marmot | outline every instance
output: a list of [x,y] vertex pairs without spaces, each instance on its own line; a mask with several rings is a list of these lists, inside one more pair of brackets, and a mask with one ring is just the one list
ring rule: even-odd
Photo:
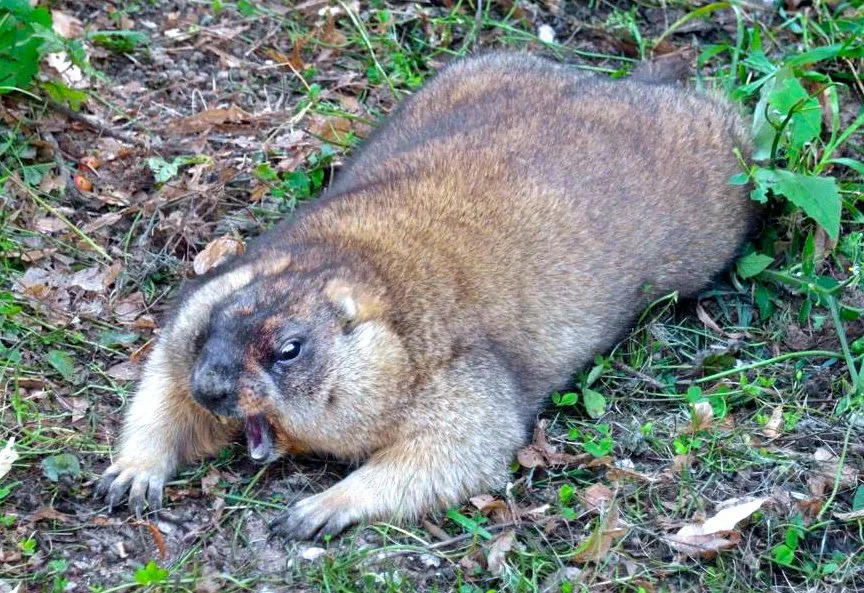
[[337,533],[356,521],[411,519],[505,483],[514,453],[527,439],[537,414],[550,393],[565,386],[573,373],[624,335],[648,300],[673,291],[693,296],[733,260],[751,225],[755,210],[745,188],[729,184],[749,152],[747,131],[733,106],[706,94],[634,80],[607,80],[525,54],[491,54],[455,62],[405,101],[367,141],[324,196],[253,241],[246,253],[198,280],[184,292],[152,352],[126,418],[119,454],[99,486],[113,507],[129,488],[132,509],[159,508],[164,482],[181,464],[214,454],[245,430],[251,457],[259,462],[308,451],[366,462],[330,489],[295,503],[272,523],[277,533],[299,539]]

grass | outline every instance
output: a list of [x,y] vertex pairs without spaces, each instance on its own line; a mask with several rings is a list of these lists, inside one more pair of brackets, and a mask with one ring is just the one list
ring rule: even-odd
[[[114,169],[106,162],[95,181],[106,189],[133,185],[150,206],[90,202],[52,182],[61,172],[39,140],[48,115],[38,103],[16,96],[3,103],[13,114],[0,125],[0,259],[4,280],[0,288],[0,445],[13,437],[19,458],[0,484],[0,581],[42,591],[208,590],[389,591],[728,591],[857,590],[864,586],[862,521],[836,517],[864,507],[861,479],[844,477],[842,466],[861,471],[864,358],[862,335],[862,212],[861,69],[864,12],[850,4],[773,10],[731,3],[562,4],[557,14],[545,4],[534,12],[517,3],[455,1],[448,7],[420,7],[384,2],[331,4],[330,14],[292,13],[265,2],[192,2],[206,24],[180,27],[195,41],[213,24],[243,28],[230,48],[250,74],[219,83],[263,110],[261,89],[288,114],[265,130],[231,129],[212,138],[222,152],[185,151],[162,185],[151,181],[174,157],[147,165],[148,154],[134,153]],[[330,484],[347,469],[323,460],[293,461],[256,471],[238,446],[180,475],[168,488],[169,516],[159,523],[133,522],[90,501],[95,478],[105,466],[123,406],[134,384],[111,368],[145,352],[151,336],[146,310],[134,326],[115,313],[125,301],[162,307],[196,252],[230,222],[251,235],[317,192],[372,123],[449,59],[481,48],[529,48],[603,75],[624,76],[643,57],[696,44],[699,85],[725,91],[755,116],[762,161],[741,171],[766,201],[767,219],[745,260],[695,303],[677,303],[674,294],[651,305],[630,337],[576,376],[574,392],[556,395],[545,414],[547,439],[561,452],[587,456],[588,463],[515,469],[511,489],[492,495],[523,514],[512,525],[469,505],[429,518],[432,525],[364,525],[320,547],[267,541],[266,520],[286,502]],[[713,559],[678,558],[663,539],[685,524],[710,518],[720,503],[747,494],[772,500],[739,528],[741,541]],[[50,299],[13,283],[47,261],[59,278],[120,261],[122,269],[109,288],[91,293],[48,286]],[[149,56],[164,38],[92,61],[111,81],[133,60],[160,68]],[[124,97],[99,84],[89,91],[93,101],[159,129],[159,110],[121,104]],[[117,28],[159,17],[152,2],[126,2],[108,18]],[[54,134],[60,140],[98,142],[89,131],[69,128]],[[585,501],[586,492],[601,484],[612,496],[597,509]],[[539,23],[554,24],[560,44],[544,42],[536,35]],[[173,110],[187,115],[188,103],[169,93],[159,99]],[[589,553],[619,522],[625,526],[599,555]],[[93,222],[107,213],[120,213],[119,225],[93,229]],[[510,531],[515,539],[496,561],[492,552]],[[197,169],[209,189],[198,192],[188,181]],[[59,220],[63,230],[44,232],[41,219]],[[244,134],[254,139],[240,151],[229,142]],[[303,136],[279,142],[299,128]],[[298,66],[280,64],[299,55]]]

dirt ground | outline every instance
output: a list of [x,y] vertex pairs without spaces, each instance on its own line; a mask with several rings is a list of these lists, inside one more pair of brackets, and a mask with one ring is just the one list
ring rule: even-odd
[[[108,466],[128,397],[179,281],[214,263],[218,248],[232,250],[326,186],[355,145],[407,94],[457,54],[491,48],[521,48],[568,61],[603,75],[622,76],[639,58],[642,38],[656,40],[696,7],[673,2],[632,5],[638,35],[613,19],[630,13],[630,3],[494,1],[479,14],[471,2],[226,2],[141,0],[137,2],[52,2],[55,11],[77,19],[85,30],[130,30],[145,33],[148,43],[124,52],[88,41],[89,60],[96,72],[79,115],[20,97],[0,97],[0,126],[26,145],[20,172],[6,169],[1,238],[5,260],[0,306],[20,308],[0,324],[3,357],[0,446],[14,436],[19,458],[0,486],[0,591],[115,591],[131,588],[197,591],[663,591],[706,590],[864,591],[862,522],[835,518],[856,508],[864,465],[864,414],[837,417],[835,406],[848,386],[843,361],[823,354],[842,348],[832,325],[798,320],[799,295],[782,293],[773,319],[760,323],[749,290],[724,279],[698,303],[658,303],[612,355],[603,359],[597,384],[607,403],[601,431],[583,410],[555,404],[543,415],[542,429],[516,465],[512,487],[412,526],[364,525],[326,544],[270,540],[267,524],[286,503],[326,488],[351,468],[326,459],[285,460],[263,468],[248,461],[242,443],[181,475],[166,488],[166,511],[139,521],[93,497],[98,476]],[[678,555],[666,538],[742,496],[767,499],[754,516],[724,535],[736,544],[713,559]],[[736,35],[735,11],[722,10],[681,24],[654,48],[657,53],[680,52],[687,57]],[[725,397],[731,413],[694,447],[685,395],[688,384]],[[772,554],[801,524],[798,555],[815,565],[780,566]],[[693,383],[735,365],[770,359],[778,362],[703,383]],[[748,22],[784,20],[769,3],[747,6]],[[861,98],[853,90],[843,95],[844,121],[855,118]],[[607,452],[590,456],[580,442],[603,447],[604,429],[615,442]],[[864,335],[860,320],[845,327],[849,343]],[[783,428],[765,432],[777,413]],[[851,291],[847,301],[863,303],[860,292]],[[560,46],[538,41],[551,33]]]

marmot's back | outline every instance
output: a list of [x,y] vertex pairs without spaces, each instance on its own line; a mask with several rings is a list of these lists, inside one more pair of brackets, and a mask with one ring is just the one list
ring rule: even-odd
[[325,206],[301,226],[344,243],[375,250],[394,278],[409,279],[400,289],[434,303],[443,323],[465,330],[467,335],[493,335],[504,343],[529,343],[520,354],[534,360],[552,354],[548,377],[568,372],[620,337],[646,300],[677,289],[685,296],[698,292],[732,259],[749,228],[754,206],[743,188],[730,186],[728,179],[740,170],[734,150],[749,153],[744,127],[733,107],[708,95],[645,83],[602,79],[525,55],[494,54],[460,62],[445,70],[407,102],[375,134],[337,180],[331,194],[347,193],[344,203]]

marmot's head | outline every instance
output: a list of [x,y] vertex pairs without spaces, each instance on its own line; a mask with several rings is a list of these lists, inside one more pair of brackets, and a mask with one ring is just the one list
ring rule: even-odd
[[378,446],[372,429],[385,423],[407,367],[407,356],[399,338],[385,320],[385,296],[365,282],[349,279],[337,269],[308,273],[288,271],[253,281],[216,305],[195,344],[196,359],[191,373],[191,392],[195,401],[215,414],[244,420],[251,458],[267,462],[285,453],[312,450],[342,455],[361,455]]

